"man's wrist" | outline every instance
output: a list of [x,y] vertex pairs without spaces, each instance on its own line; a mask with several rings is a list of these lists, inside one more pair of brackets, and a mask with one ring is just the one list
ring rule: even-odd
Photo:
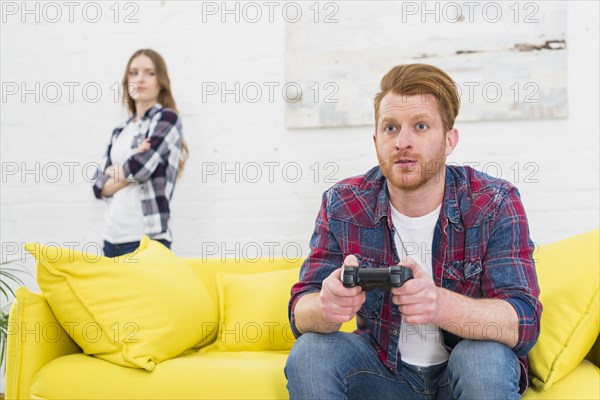
[[447,324],[452,321],[453,299],[453,293],[446,289],[441,287],[436,287],[437,303],[437,308],[435,316],[433,321],[439,328]]

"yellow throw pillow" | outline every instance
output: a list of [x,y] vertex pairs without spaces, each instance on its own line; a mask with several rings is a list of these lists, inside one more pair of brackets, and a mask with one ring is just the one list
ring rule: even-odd
[[220,319],[217,339],[211,348],[221,351],[243,351],[290,350],[295,341],[288,319],[287,309],[292,285],[298,281],[299,271],[295,268],[271,272],[242,275],[217,273]]
[[529,354],[530,367],[534,386],[540,390],[547,390],[557,381],[573,370],[586,356],[597,338],[600,328],[599,284],[600,280],[600,229],[574,237],[555,243],[541,246],[535,254],[537,275],[541,291],[540,300],[544,308],[541,320],[541,332],[538,342]]
[[217,320],[217,310],[201,281],[188,265],[160,243],[144,237],[138,249],[130,254],[112,259],[61,248],[29,243],[24,248],[36,257],[38,283],[57,319],[65,330],[86,353],[123,366],[141,368],[152,371],[157,363],[176,356],[202,340],[203,324],[215,324]]

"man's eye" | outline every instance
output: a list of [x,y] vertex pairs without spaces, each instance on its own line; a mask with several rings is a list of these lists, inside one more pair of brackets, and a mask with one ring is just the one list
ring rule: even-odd
[[387,125],[386,127],[385,125],[384,131],[387,133],[394,133],[397,129],[398,128],[394,125]]
[[424,123],[418,123],[416,127],[417,127],[417,130],[424,130],[428,128],[428,126]]

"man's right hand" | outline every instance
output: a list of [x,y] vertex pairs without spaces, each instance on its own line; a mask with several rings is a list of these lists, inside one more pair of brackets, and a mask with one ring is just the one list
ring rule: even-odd
[[[362,306],[366,299],[366,295],[359,286],[348,288],[344,287],[340,279],[343,266],[331,274],[323,281],[321,290],[319,296],[321,305],[321,309],[326,320],[335,323],[341,323],[349,321],[353,319]],[[358,259],[353,255],[348,255],[344,261],[344,265],[358,267]]]

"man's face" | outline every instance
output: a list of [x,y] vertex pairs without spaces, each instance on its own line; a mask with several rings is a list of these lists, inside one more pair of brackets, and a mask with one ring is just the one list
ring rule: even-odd
[[381,102],[377,122],[377,130],[373,137],[379,162],[382,172],[390,184],[401,190],[417,190],[428,183],[433,183],[441,179],[446,160],[446,156],[451,153],[456,144],[458,138],[456,130],[452,129],[447,134],[444,130],[442,120],[438,111],[435,98],[430,95],[423,95],[403,96],[391,92],[384,96]]

